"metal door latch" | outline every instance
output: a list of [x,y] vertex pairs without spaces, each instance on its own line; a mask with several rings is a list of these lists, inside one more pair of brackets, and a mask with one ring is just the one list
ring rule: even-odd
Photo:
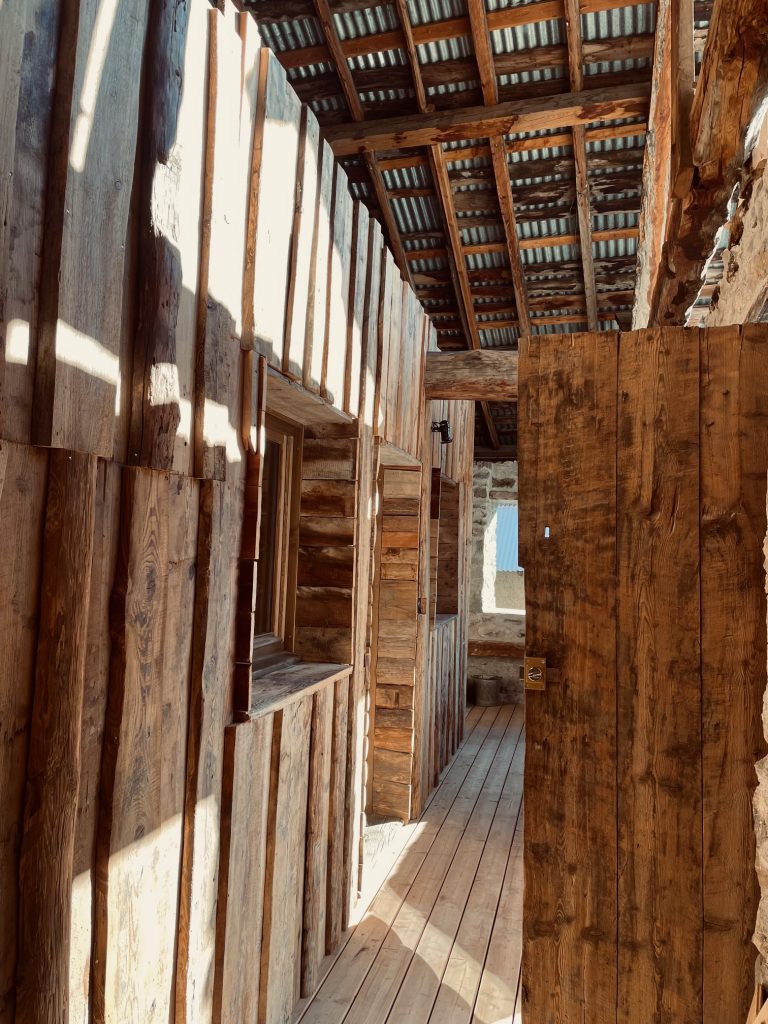
[[524,663],[524,684],[526,690],[542,691],[546,690],[547,672],[546,658],[526,657]]

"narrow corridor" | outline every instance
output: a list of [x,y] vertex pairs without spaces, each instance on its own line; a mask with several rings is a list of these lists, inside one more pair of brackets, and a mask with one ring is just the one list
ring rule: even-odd
[[357,927],[351,931],[314,998],[298,1008],[294,1021],[304,1024],[495,1024],[518,1022],[522,905],[522,805],[524,757],[524,711],[522,705],[469,710],[464,743],[418,823],[413,825],[398,859]]

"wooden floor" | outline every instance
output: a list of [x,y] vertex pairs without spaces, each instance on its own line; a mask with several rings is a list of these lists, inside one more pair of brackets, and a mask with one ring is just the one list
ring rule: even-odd
[[299,1008],[295,1019],[307,1024],[496,1024],[520,1022],[519,995],[522,904],[522,804],[524,756],[524,715],[522,706],[472,710],[468,714],[465,741],[419,822],[410,826],[406,844],[358,926],[352,931],[314,998]]

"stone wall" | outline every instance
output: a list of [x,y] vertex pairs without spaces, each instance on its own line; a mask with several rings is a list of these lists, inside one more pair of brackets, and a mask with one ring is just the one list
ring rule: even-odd
[[[510,462],[476,462],[474,466],[472,559],[469,634],[470,640],[478,640],[523,643],[525,632],[525,613],[514,614],[493,611],[500,606],[524,609],[524,586],[522,573],[503,573],[497,589],[497,576],[495,566],[495,526],[493,520],[495,504],[500,501],[518,501],[518,463]],[[468,665],[468,692],[481,700],[483,694],[496,694],[500,702],[511,703],[519,699],[523,692],[520,677],[521,659],[470,657]],[[503,606],[497,599],[497,594],[503,598]]]

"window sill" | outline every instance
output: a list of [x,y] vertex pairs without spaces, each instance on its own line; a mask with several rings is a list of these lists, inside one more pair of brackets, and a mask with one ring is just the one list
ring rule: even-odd
[[287,655],[285,662],[259,672],[252,680],[249,718],[256,718],[273,713],[298,700],[350,675],[352,671],[352,666],[327,663],[304,662]]

